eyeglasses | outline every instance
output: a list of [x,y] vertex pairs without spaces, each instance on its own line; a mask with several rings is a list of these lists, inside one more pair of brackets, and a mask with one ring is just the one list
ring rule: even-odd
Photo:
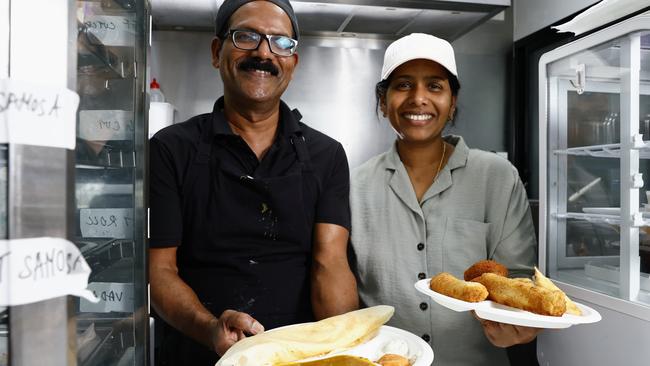
[[254,31],[246,30],[230,30],[226,36],[231,36],[234,46],[239,49],[244,50],[257,50],[263,38],[267,39],[271,52],[279,56],[292,56],[296,51],[298,41],[287,36],[279,35],[273,35],[261,34]]

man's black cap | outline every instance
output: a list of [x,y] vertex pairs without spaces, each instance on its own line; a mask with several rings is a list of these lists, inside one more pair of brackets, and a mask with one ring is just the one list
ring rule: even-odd
[[[223,36],[227,31],[226,27],[230,18],[235,11],[245,4],[254,1],[259,1],[257,0],[225,0],[219,9],[215,21],[215,27],[216,35],[219,37]],[[282,8],[289,17],[291,21],[294,33],[293,37],[298,41],[299,34],[299,30],[296,16],[289,0],[267,0]]]

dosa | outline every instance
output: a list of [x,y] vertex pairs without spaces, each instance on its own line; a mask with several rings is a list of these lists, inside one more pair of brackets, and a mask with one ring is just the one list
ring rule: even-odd
[[491,273],[485,273],[471,281],[483,284],[486,287],[489,293],[488,299],[496,302],[505,305],[529,311],[537,314],[555,316],[562,316],[566,308],[563,292],[551,290],[542,287],[536,286],[531,282],[512,279]]
[[546,277],[535,267],[534,281],[535,285],[546,288],[550,290],[554,290],[561,291],[564,295],[565,302],[566,306],[566,313],[576,315],[582,315],[582,312],[574,302],[550,280]]
[[317,322],[305,323],[269,331],[250,337],[241,340],[232,346],[217,363],[216,366],[268,366],[292,362],[311,357],[323,355],[335,350],[339,350],[353,347],[364,342],[375,335],[379,328],[392,317],[394,310],[393,306],[380,305],[328,318]]

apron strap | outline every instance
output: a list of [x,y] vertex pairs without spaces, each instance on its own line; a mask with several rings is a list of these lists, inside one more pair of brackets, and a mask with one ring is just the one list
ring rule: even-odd
[[[311,170],[311,165],[310,156],[307,147],[306,142],[301,130],[297,130],[290,138],[290,142],[294,147],[298,160],[303,166],[309,170]],[[301,120],[302,116],[300,112],[296,109],[293,109],[291,112],[297,124]]]
[[217,104],[216,102],[211,115],[211,118],[205,119],[202,124],[201,129],[202,132],[200,137],[199,144],[195,161],[197,165],[204,165],[209,164],[212,147],[212,143],[214,136],[214,129],[213,125],[216,118]]
[[188,169],[187,174],[183,182],[182,192],[184,197],[189,197],[194,187],[195,182],[198,181],[200,171],[205,170],[205,165],[209,165],[212,146],[213,135],[213,130],[214,110],[211,118],[207,118],[201,122],[201,134],[197,150],[197,154],[194,160],[190,165]]

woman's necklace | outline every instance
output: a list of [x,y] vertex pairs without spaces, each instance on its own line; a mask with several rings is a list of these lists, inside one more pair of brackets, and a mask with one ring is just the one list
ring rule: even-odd
[[440,161],[438,167],[436,174],[434,177],[433,181],[435,182],[439,174],[444,161],[446,150],[446,144],[443,140],[443,153]]

